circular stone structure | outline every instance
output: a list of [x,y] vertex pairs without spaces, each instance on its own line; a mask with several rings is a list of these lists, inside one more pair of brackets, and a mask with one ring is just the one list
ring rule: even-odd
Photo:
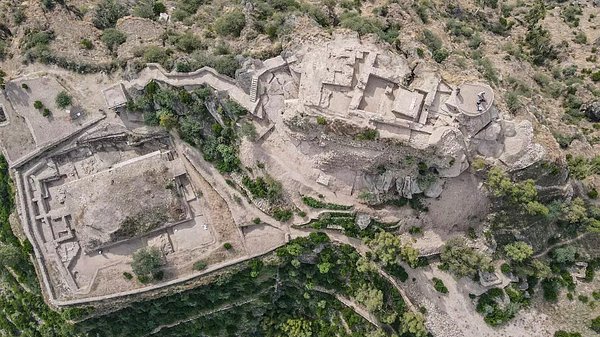
[[456,89],[456,107],[462,114],[473,117],[479,116],[487,112],[493,104],[494,100],[494,94],[493,90],[489,85],[482,83],[463,83]]

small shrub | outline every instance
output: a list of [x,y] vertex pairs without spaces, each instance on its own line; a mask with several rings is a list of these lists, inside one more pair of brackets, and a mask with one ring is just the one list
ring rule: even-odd
[[106,45],[109,50],[115,51],[117,47],[126,41],[126,35],[122,32],[114,28],[109,28],[104,30],[101,37],[101,41]]
[[558,299],[559,286],[557,280],[552,278],[552,279],[545,278],[541,283],[543,292],[543,296],[546,301],[552,302],[556,302]]
[[258,225],[259,224],[263,221],[258,217],[254,218],[252,221],[253,223]]
[[571,27],[575,27],[579,26],[580,20],[579,16],[583,15],[582,14],[582,9],[578,6],[580,5],[571,4],[562,8],[561,16],[567,24]]
[[204,261],[200,260],[193,264],[193,269],[197,271],[203,270],[206,269],[207,265],[208,264]]
[[522,104],[519,98],[519,96],[517,92],[513,91],[509,91],[506,95],[505,98],[508,109],[511,113],[515,113],[516,112],[521,108]]
[[441,63],[449,56],[449,52],[445,49],[440,49],[438,50],[437,50],[432,53],[433,58],[437,63]]
[[509,264],[507,263],[503,263],[500,268],[502,273],[507,274],[511,273],[511,268]]
[[72,103],[72,98],[67,92],[63,91],[62,91],[57,94],[55,101],[56,105],[60,108],[63,109],[71,105]]
[[293,215],[293,213],[292,211],[288,209],[276,208],[273,212],[273,217],[277,220],[283,222],[285,222],[291,219]]
[[214,23],[214,28],[216,33],[222,36],[228,36],[239,37],[241,32],[246,25],[246,21],[244,13],[240,10],[236,10],[225,14],[218,18]]
[[554,333],[554,337],[582,337],[582,335],[580,333],[576,332],[568,332],[563,330],[559,330]]
[[143,283],[146,283],[154,279],[160,279],[159,270],[163,263],[162,258],[162,253],[158,248],[154,247],[147,247],[137,250],[133,255],[133,260],[131,264],[133,271],[138,277],[139,281]]
[[206,46],[204,45],[199,37],[192,33],[186,33],[176,38],[175,46],[180,50],[187,53],[190,53],[198,49],[206,49]]
[[223,247],[227,250],[229,250],[233,248],[232,244],[228,242],[227,242],[223,244]]
[[592,320],[591,323],[590,329],[591,329],[597,333],[600,333],[600,316],[598,316]]
[[42,0],[41,2],[43,7],[47,10],[49,11],[53,10],[56,4],[55,4],[54,0]]
[[434,289],[439,292],[445,294],[449,293],[448,292],[448,290],[441,279],[437,278],[434,277],[432,280],[433,281]]
[[103,0],[96,8],[93,23],[98,29],[103,29],[110,28],[114,27],[119,18],[127,15],[127,11],[126,7],[122,5],[115,0]]
[[13,14],[13,18],[15,22],[15,24],[19,25],[24,22],[25,22],[27,18],[24,11],[21,7],[17,7],[14,12]]
[[376,140],[379,136],[379,132],[375,129],[366,129],[356,135],[355,139],[360,141],[371,140]]
[[161,13],[159,12],[157,13],[158,8],[155,8],[157,4],[161,4],[164,8],[164,4],[155,2],[155,0],[138,0],[133,9],[133,15],[144,18],[150,19],[154,19]]
[[420,234],[423,232],[422,228],[417,226],[411,226],[408,231],[411,235],[415,235]]
[[321,116],[317,116],[316,120],[318,125],[326,125],[327,123],[327,119],[325,117]]
[[127,272],[123,272],[123,275],[125,279],[130,280],[134,277],[133,276],[131,273]]
[[37,99],[34,103],[34,108],[39,110],[43,108],[44,106],[42,102],[38,100]]
[[[23,88],[21,89],[28,90],[29,90],[29,88],[27,84],[26,83],[22,83],[21,87]],[[36,107],[36,109],[40,109],[38,108]],[[36,102],[38,102],[37,100]]]
[[156,63],[163,64],[167,61],[168,57],[167,51],[163,48],[158,46],[149,46],[144,49],[142,56],[145,63]]
[[44,108],[43,112],[42,113],[43,116],[46,117],[50,117],[52,115],[51,111],[47,108]]
[[600,70],[597,71],[590,74],[590,76],[591,80],[595,82],[599,82],[600,80]]
[[80,42],[81,47],[84,49],[89,50],[93,49],[93,43],[88,39],[83,38]]
[[416,53],[419,58],[424,58],[425,54],[424,55],[424,50],[421,48],[416,48]]
[[578,33],[577,33],[573,40],[575,43],[579,44],[583,44],[583,45],[587,44],[587,37],[585,33],[584,32],[580,32]]

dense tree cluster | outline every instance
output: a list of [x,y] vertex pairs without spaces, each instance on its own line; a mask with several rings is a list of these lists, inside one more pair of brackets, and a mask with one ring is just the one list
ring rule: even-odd
[[[234,118],[237,118],[246,111],[238,105],[226,99],[217,99],[210,88],[202,87],[189,92],[184,89],[177,89],[159,86],[156,82],[152,82],[146,86],[143,95],[127,105],[130,110],[143,112],[145,121],[148,125],[160,125],[168,129],[176,129],[183,140],[199,148],[207,161],[213,162],[220,172],[232,172],[238,170],[240,163],[237,153],[238,140]],[[207,101],[215,102],[218,106],[217,111],[223,124],[219,123],[209,111],[206,105]]]
[[[133,303],[104,317],[93,317],[82,322],[78,327],[80,331],[95,336],[145,336],[158,326],[182,320],[182,323],[159,331],[161,336],[263,336],[268,337],[299,336],[381,336],[382,331],[376,328],[330,294],[334,292],[363,304],[372,311],[375,316],[394,330],[394,335],[411,336],[426,336],[422,314],[404,314],[404,302],[395,288],[372,269],[358,270],[360,255],[350,246],[333,244],[323,233],[313,233],[308,237],[295,239],[275,252],[277,256],[243,263],[220,275],[210,284],[167,296]],[[230,309],[204,316],[202,313],[231,305]],[[197,317],[188,321],[187,317]]]
[[466,240],[461,237],[456,237],[447,241],[443,248],[440,256],[442,264],[441,268],[445,269],[459,277],[469,276],[474,278],[479,270],[486,271],[491,268],[491,258],[483,254],[468,246]]

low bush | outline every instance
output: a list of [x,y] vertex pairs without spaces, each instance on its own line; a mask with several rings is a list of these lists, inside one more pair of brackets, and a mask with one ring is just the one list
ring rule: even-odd
[[379,134],[378,130],[374,129],[366,129],[358,133],[355,137],[355,139],[361,141],[376,140],[379,136]]
[[239,37],[241,32],[244,28],[246,24],[245,14],[240,10],[237,9],[233,11],[225,14],[215,20],[214,25],[214,29],[216,33],[222,36],[228,36]]
[[285,222],[291,219],[293,215],[293,213],[292,211],[288,209],[276,208],[273,212],[273,216],[276,220],[280,221]]
[[282,187],[281,183],[277,181],[268,175],[264,177],[258,177],[254,180],[248,177],[249,176],[244,176],[242,180],[242,184],[248,189],[254,198],[258,198],[267,199],[269,202],[274,203],[278,202],[282,196]]
[[96,28],[100,29],[113,28],[117,22],[120,17],[126,16],[128,12],[126,7],[115,0],[104,0],[98,4],[95,11],[94,17],[92,21]]
[[72,98],[66,91],[62,91],[57,94],[55,101],[56,105],[60,108],[63,109],[71,105],[72,103]]
[[80,42],[81,47],[84,49],[89,50],[93,49],[93,43],[88,39],[83,38]]
[[441,293],[446,294],[448,293],[448,290],[441,279],[437,278],[434,277],[432,280],[433,281],[433,285],[435,290]]
[[177,37],[175,42],[175,46],[180,50],[187,53],[191,53],[199,49],[206,49],[206,45],[203,44],[200,38],[196,35],[188,32],[184,34]]
[[551,302],[555,302],[558,300],[559,286],[558,281],[554,278],[545,278],[541,283],[543,292],[543,296],[545,300]]
[[126,35],[122,32],[114,28],[109,28],[104,30],[101,36],[101,40],[107,47],[110,51],[115,51],[117,47],[126,41]]
[[207,265],[208,264],[204,261],[200,260],[193,264],[193,269],[197,271],[203,270],[206,269]]
[[309,196],[303,196],[302,199],[303,203],[308,206],[312,208],[317,208],[333,210],[347,210],[351,208],[352,208],[352,206],[340,205],[321,201]]

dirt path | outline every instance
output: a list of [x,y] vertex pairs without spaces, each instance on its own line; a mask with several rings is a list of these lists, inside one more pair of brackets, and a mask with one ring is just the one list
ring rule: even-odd
[[[371,249],[360,240],[355,238],[349,237],[338,232],[327,230],[298,229],[297,229],[300,232],[319,232],[317,231],[325,232],[333,241],[350,245],[359,252],[362,256],[366,256],[368,252],[372,252]],[[383,270],[380,266],[376,264],[376,268],[379,274],[391,283],[398,291],[401,295],[409,310],[414,312],[418,311],[416,307],[409,298],[404,290],[397,281],[396,279]],[[411,268],[406,266],[402,266],[407,270]]]
[[314,290],[332,295],[339,301],[345,305],[350,308],[356,313],[372,324],[380,328],[384,327],[373,314],[350,298],[345,297],[332,291],[322,287],[316,286],[315,285]]
[[594,232],[585,232],[574,238],[561,242],[556,243],[548,247],[543,251],[531,257],[533,258],[537,258],[545,256],[548,253],[553,249],[557,247],[566,245],[579,240],[593,233]]
[[[148,336],[154,335],[158,333],[162,330],[174,327],[180,324],[186,323],[197,319],[206,316],[214,314],[218,312],[224,311],[256,301],[259,297],[257,296],[251,298],[234,302],[235,303],[230,303],[223,305],[220,307],[212,310],[206,311],[188,318],[181,320],[179,320],[173,323],[161,325],[154,329]],[[265,291],[259,293],[258,295],[265,292]]]

